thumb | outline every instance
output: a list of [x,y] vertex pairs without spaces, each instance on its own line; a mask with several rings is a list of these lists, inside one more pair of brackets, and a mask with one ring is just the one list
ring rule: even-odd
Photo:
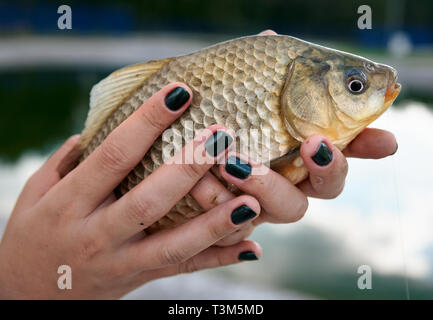
[[55,151],[49,159],[43,164],[41,168],[34,173],[27,181],[16,203],[14,211],[25,209],[33,206],[37,202],[58,182],[66,175],[68,171],[72,170],[76,163],[79,155],[78,145],[79,135],[75,135],[68,138],[59,149]]

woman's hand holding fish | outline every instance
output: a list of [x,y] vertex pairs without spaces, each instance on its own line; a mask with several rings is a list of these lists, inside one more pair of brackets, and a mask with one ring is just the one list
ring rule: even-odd
[[[337,197],[343,190],[348,169],[346,157],[351,157],[377,159],[386,157],[395,153],[397,149],[397,143],[393,134],[379,129],[367,128],[345,148],[342,152],[325,137],[320,135],[314,135],[305,140],[302,144],[300,152],[303,162],[309,173],[309,178],[295,186],[278,173],[240,154],[230,154],[227,163],[220,166],[220,174],[226,181],[235,185],[242,191],[255,197],[259,202],[262,208],[262,213],[259,218],[244,225],[240,231],[216,243],[222,246],[230,245],[246,238],[253,230],[256,225],[266,222],[275,223],[289,223],[297,221],[302,218],[306,211],[308,206],[307,196],[317,198],[328,199]],[[206,174],[202,180],[194,188],[190,193],[196,196],[198,188],[201,195],[206,195],[205,199],[200,199],[200,204],[208,208],[233,198],[236,196],[225,188],[223,184],[211,174]]]
[[[143,157],[156,138],[186,109],[191,100],[191,91],[184,84],[172,83],[154,95],[108,136],[106,140],[80,165],[66,174],[65,159],[72,155],[78,141],[77,137],[70,138],[29,180],[16,204],[0,246],[0,298],[118,298],[147,281],[180,273],[231,264],[261,256],[261,248],[253,241],[241,241],[229,247],[211,247],[219,240],[237,231],[248,221],[254,220],[260,213],[260,205],[256,199],[248,195],[239,196],[211,208],[206,212],[180,226],[149,235],[142,231],[162,218],[208,171],[218,160],[225,156],[233,139],[222,126],[214,125],[203,131],[172,158],[166,162],[124,196],[116,200],[112,191]],[[71,268],[71,288],[63,291],[59,285],[59,267],[67,265]]]
[[397,151],[397,143],[393,134],[383,130],[371,128],[365,128],[342,152],[331,143],[326,137],[319,135],[312,136],[305,140],[301,148],[301,155],[304,163],[309,172],[309,178],[297,185],[307,196],[325,199],[335,198],[342,192],[348,169],[346,157],[351,157],[373,159],[383,158],[393,154]]

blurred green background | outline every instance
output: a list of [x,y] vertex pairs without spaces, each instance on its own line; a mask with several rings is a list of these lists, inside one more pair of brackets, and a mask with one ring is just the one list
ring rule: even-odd
[[[298,224],[291,226],[265,226],[254,232],[253,239],[261,242],[265,250],[264,258],[255,265],[228,267],[215,272],[227,278],[268,285],[279,290],[289,289],[320,298],[433,298],[433,239],[429,231],[433,224],[426,200],[433,195],[429,182],[433,178],[428,160],[432,155],[431,136],[433,100],[433,2],[396,0],[360,1],[269,0],[207,1],[186,0],[130,1],[75,1],[66,3],[72,8],[72,30],[59,30],[57,8],[64,3],[56,1],[2,1],[0,5],[0,218],[7,219],[20,188],[30,173],[67,137],[81,131],[87,113],[89,92],[92,85],[117,68],[129,64],[188,53],[220,41],[255,33],[268,29],[367,57],[375,61],[390,64],[398,70],[403,91],[380,125],[398,135],[400,146],[398,158],[386,162],[352,161],[346,190],[339,199],[330,201],[312,201],[308,216]],[[374,271],[373,290],[359,290],[356,286],[358,265],[369,263]],[[372,10],[372,30],[358,30],[359,5],[369,5]],[[423,158],[414,164],[414,154],[422,154]]]

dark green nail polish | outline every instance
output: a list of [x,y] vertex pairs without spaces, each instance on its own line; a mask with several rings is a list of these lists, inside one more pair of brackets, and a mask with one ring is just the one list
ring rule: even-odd
[[240,158],[232,156],[230,157],[229,157],[225,166],[225,170],[230,174],[240,179],[244,179],[248,177],[251,173],[251,166],[247,163],[243,162]]
[[233,139],[230,135],[223,131],[217,131],[206,141],[205,146],[207,153],[213,157],[217,156],[219,154],[228,148],[228,146],[232,143]]
[[190,95],[188,91],[182,87],[177,87],[174,89],[169,93],[167,95],[165,99],[165,103],[168,108],[173,111],[175,111],[179,109],[189,100],[190,96]]
[[238,259],[241,261],[249,261],[258,260],[258,258],[254,252],[250,251],[243,251],[245,252],[241,252],[238,256]]
[[333,159],[333,155],[331,151],[328,147],[324,142],[321,142],[318,149],[314,155],[312,157],[313,161],[318,165],[321,166],[325,166],[329,164],[332,160]]
[[257,215],[253,210],[246,205],[242,205],[234,210],[231,215],[232,222],[237,225],[238,225],[244,222],[253,218]]

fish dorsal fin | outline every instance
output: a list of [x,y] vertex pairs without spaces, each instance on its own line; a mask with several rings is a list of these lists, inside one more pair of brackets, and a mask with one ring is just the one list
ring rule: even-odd
[[83,132],[80,139],[80,146],[83,151],[86,148],[92,139],[109,116],[148,78],[153,74],[161,69],[170,59],[162,59],[128,66],[115,71],[95,85],[93,87],[90,94],[90,107]]

